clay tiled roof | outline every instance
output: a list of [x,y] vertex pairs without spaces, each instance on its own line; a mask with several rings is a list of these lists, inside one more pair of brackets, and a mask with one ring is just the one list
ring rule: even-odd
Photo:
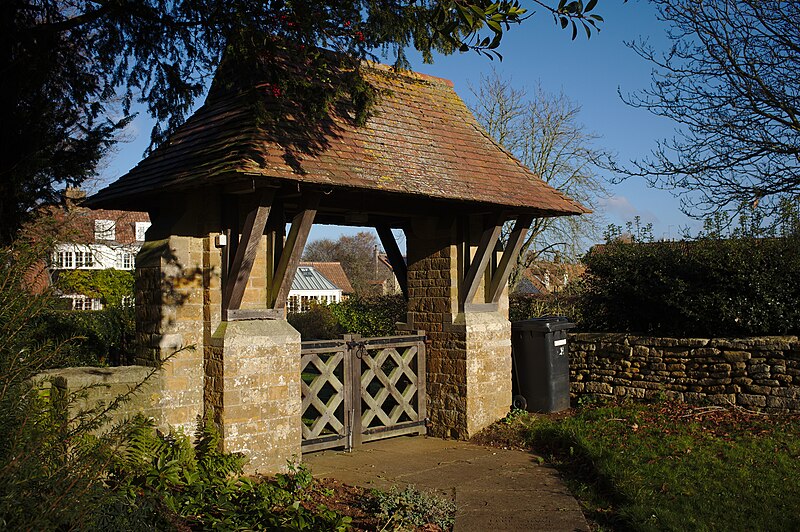
[[340,262],[301,262],[298,267],[312,267],[324,276],[328,280],[345,294],[352,294],[354,291],[348,278],[342,267]]
[[140,207],[142,197],[166,191],[229,183],[234,176],[304,182],[329,187],[345,187],[449,200],[472,202],[534,211],[541,215],[578,214],[589,212],[583,206],[550,187],[494,142],[483,130],[447,81],[412,73],[397,74],[381,64],[364,69],[366,78],[381,93],[372,115],[364,127],[356,127],[348,117],[334,116],[314,133],[290,121],[271,126],[257,125],[244,96],[216,96],[210,99],[165,143],[128,173],[90,199],[91,204]]

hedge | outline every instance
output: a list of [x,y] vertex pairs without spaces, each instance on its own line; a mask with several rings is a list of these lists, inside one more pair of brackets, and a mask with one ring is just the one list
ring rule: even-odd
[[385,296],[352,297],[345,301],[328,305],[315,305],[307,312],[290,314],[287,318],[290,324],[300,332],[303,340],[338,338],[347,333],[359,334],[364,337],[390,336],[397,334],[396,323],[406,321],[407,304],[402,295],[383,295]]
[[66,358],[60,365],[65,366],[91,366],[124,365],[131,364],[135,338],[135,324],[134,309],[131,307],[106,309],[98,311],[50,311],[36,318],[31,325],[30,338],[35,341],[44,341],[51,339],[71,341],[64,346]]
[[783,335],[800,333],[800,238],[759,238],[708,239],[682,242],[660,242],[632,244],[616,242],[593,248],[584,258],[587,268],[580,300],[584,329],[688,337]]

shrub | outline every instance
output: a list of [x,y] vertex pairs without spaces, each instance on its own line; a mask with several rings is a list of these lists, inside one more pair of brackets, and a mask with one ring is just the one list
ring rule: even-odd
[[374,510],[380,518],[388,520],[385,529],[389,524],[393,525],[392,529],[404,530],[417,528],[430,523],[436,525],[443,530],[450,530],[454,524],[456,507],[452,501],[432,492],[422,492],[410,485],[401,490],[393,486],[388,491],[372,490],[375,506]]
[[0,380],[3,384],[0,388],[0,528],[12,530],[66,530],[82,527],[99,508],[113,505],[116,497],[105,489],[103,483],[107,465],[124,432],[124,425],[99,433],[107,412],[97,408],[75,413],[70,407],[78,397],[62,393],[54,386],[45,394],[35,376],[45,368],[62,366],[70,361],[69,337],[54,333],[44,335],[40,320],[54,309],[55,300],[49,292],[34,295],[28,291],[27,275],[46,253],[21,244],[17,248],[0,250]]
[[135,316],[133,307],[107,308],[100,311],[74,311],[52,310],[44,313],[31,322],[33,340],[39,341],[49,338],[71,338],[70,342],[64,346],[64,357],[60,365],[67,366],[123,365],[131,363],[135,338]]
[[[220,437],[213,423],[198,422],[194,445],[181,432],[166,434],[157,433],[149,423],[139,418],[136,426],[114,462],[109,484],[112,490],[124,497],[127,509],[146,508],[147,512],[135,512],[139,521],[143,513],[153,522],[181,524],[196,529],[247,530],[344,530],[350,519],[321,506],[310,510],[303,505],[312,481],[311,473],[301,464],[289,464],[289,472],[277,475],[274,482],[242,476],[242,467],[246,460],[242,454],[220,452]],[[127,522],[129,513],[112,508],[101,515],[103,528],[120,528],[120,521]]]
[[322,340],[339,338],[344,334],[344,330],[339,323],[337,316],[334,314],[330,305],[318,305],[314,304],[308,311],[288,314],[287,319],[290,324],[300,333],[303,340]]
[[345,332],[359,334],[365,337],[388,336],[396,334],[396,323],[406,321],[407,304],[403,296],[398,294],[396,295],[372,296],[364,297],[360,296],[352,297],[345,301],[331,306],[331,310]]
[[581,297],[582,320],[589,329],[677,336],[739,336],[776,335],[800,332],[800,243],[797,238],[745,238],[715,239],[707,238],[689,242],[663,242],[632,244],[614,242],[591,250],[584,259],[588,268],[584,277],[585,287]]

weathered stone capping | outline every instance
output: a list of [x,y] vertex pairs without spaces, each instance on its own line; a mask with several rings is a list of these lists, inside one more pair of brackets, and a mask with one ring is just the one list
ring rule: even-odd
[[684,339],[644,337],[621,334],[576,333],[569,336],[570,384],[572,397],[584,395],[627,396],[647,399],[662,395],[668,398],[689,403],[707,403],[721,405],[734,405],[770,412],[800,412],[800,340],[795,336],[742,338],[738,339],[722,338],[711,339],[691,338]]

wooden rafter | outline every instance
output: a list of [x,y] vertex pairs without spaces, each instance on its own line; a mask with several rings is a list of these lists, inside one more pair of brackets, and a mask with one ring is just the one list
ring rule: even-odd
[[[248,212],[242,230],[241,238],[238,242],[233,259],[227,272],[227,276],[223,293],[223,319],[227,320],[229,310],[239,310],[256,255],[259,242],[265,228],[270,211],[270,207],[276,190],[269,188],[256,191],[255,205]],[[236,235],[231,235],[232,239]]]
[[380,224],[375,227],[383,247],[387,254],[387,257],[397,279],[405,299],[408,300],[408,291],[407,266],[389,225]]
[[507,282],[516,259],[523,244],[529,228],[533,220],[533,215],[521,215],[517,219],[511,232],[509,238],[498,265],[492,276],[486,299],[488,303],[498,303],[503,290]]
[[285,308],[287,298],[291,288],[291,284],[301,258],[303,250],[313,223],[321,196],[319,192],[313,191],[304,193],[303,203],[299,211],[294,217],[279,260],[274,272],[273,279],[269,295],[271,308],[276,310]]
[[[502,220],[499,216],[491,220],[483,232],[477,249],[468,269],[465,274],[461,292],[462,296],[461,307],[471,304],[474,298],[487,266],[500,236],[502,228]],[[465,245],[469,246],[468,239]]]

